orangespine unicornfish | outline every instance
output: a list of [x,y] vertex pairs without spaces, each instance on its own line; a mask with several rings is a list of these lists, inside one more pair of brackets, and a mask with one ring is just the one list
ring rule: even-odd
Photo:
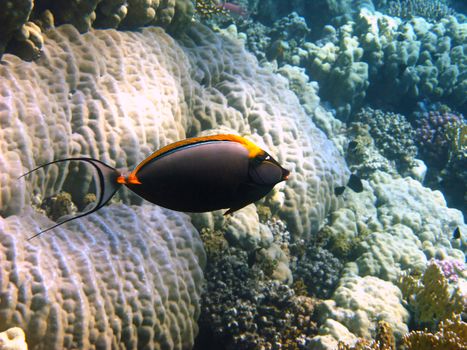
[[150,202],[169,209],[186,212],[206,212],[221,209],[229,209],[225,214],[229,214],[264,197],[278,183],[287,179],[290,173],[265,151],[252,142],[240,136],[228,134],[191,138],[173,143],[158,150],[141,162],[129,175],[125,176],[115,169],[96,159],[81,157],[56,160],[42,165],[24,174],[20,178],[51,164],[72,161],[82,161],[91,164],[97,172],[97,203],[92,209],[62,221],[34,235],[31,239],[64,223],[91,214],[104,206],[123,185]]

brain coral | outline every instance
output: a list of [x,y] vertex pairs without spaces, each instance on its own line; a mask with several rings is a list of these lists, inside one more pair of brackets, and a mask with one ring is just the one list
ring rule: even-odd
[[199,236],[186,215],[147,205],[133,208],[123,205],[113,205],[102,210],[99,214],[55,230],[53,235],[47,235],[32,241],[26,241],[27,237],[44,225],[50,225],[50,221],[38,214],[26,216],[11,216],[0,221],[0,282],[0,330],[16,325],[25,330],[30,349],[98,349],[123,347],[130,348],[186,349],[192,345],[197,331],[196,320],[199,314],[199,299],[203,280],[201,267],[204,263],[204,252]]
[[[303,112],[295,95],[287,89],[287,81],[265,70],[235,42],[223,39],[201,26],[194,26],[177,42],[159,28],[148,28],[141,32],[93,31],[82,36],[72,26],[62,26],[47,33],[43,54],[37,62],[28,63],[6,54],[0,69],[0,120],[1,127],[0,162],[4,170],[0,181],[0,213],[2,217],[2,282],[0,291],[11,304],[4,304],[3,329],[19,323],[28,332],[29,327],[39,327],[33,342],[55,341],[55,348],[96,347],[128,339],[130,347],[139,342],[158,348],[180,348],[192,342],[196,327],[192,321],[197,313],[202,254],[197,237],[185,217],[148,206],[133,209],[113,206],[96,215],[63,227],[31,243],[26,243],[23,238],[49,224],[42,215],[32,216],[26,210],[36,198],[45,198],[61,190],[69,191],[79,206],[92,186],[90,169],[72,164],[52,166],[25,181],[17,181],[17,175],[39,164],[63,157],[85,155],[95,157],[116,167],[131,168],[154,150],[170,142],[216,128],[246,135],[266,148],[294,173],[292,178],[282,190],[283,203],[278,212],[294,234],[304,236],[317,229],[326,215],[337,203],[332,189],[345,183],[347,175],[345,164],[335,148]],[[161,253],[149,257],[146,252],[154,243],[161,247]],[[142,283],[148,270],[163,269],[162,276],[151,275]],[[123,193],[122,198],[125,203],[141,203]],[[84,279],[88,282],[82,287],[72,284]],[[146,304],[137,301],[136,294],[141,293]],[[104,317],[108,313],[119,316],[113,319]],[[163,260],[170,251],[174,259]],[[148,284],[157,285],[148,293]]]
[[[294,94],[288,90],[286,80],[258,67],[256,61],[234,42],[220,38],[201,26],[191,29],[182,39],[183,48],[159,28],[146,29],[141,33],[127,33],[112,31],[96,31],[82,36],[71,26],[63,26],[49,33],[43,56],[36,64],[27,64],[12,56],[5,55],[5,64],[0,67],[0,76],[4,77],[0,83],[0,109],[2,132],[0,147],[2,154],[0,161],[4,169],[0,199],[2,215],[17,213],[28,201],[32,189],[19,184],[16,178],[25,168],[66,156],[89,155],[115,166],[131,168],[154,150],[168,143],[189,136],[197,136],[201,131],[222,126],[225,130],[246,135],[267,149],[294,174],[283,190],[286,199],[279,214],[287,223],[292,232],[304,236],[317,229],[329,210],[337,204],[332,189],[345,183],[347,175],[345,164],[335,148],[306,116]],[[45,197],[62,188],[71,193],[78,204],[89,190],[91,172],[83,167],[50,167],[46,174],[40,172],[33,182],[35,191]],[[79,175],[85,178],[81,186],[72,185],[71,179]]]

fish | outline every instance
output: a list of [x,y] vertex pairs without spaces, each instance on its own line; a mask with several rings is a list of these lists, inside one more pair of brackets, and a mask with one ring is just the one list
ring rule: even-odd
[[96,204],[92,209],[61,221],[50,227],[37,233],[27,240],[34,238],[67,222],[92,214],[107,204],[121,187],[125,186],[142,198],[152,203],[175,211],[196,213],[207,212],[222,209],[228,209],[223,215],[228,215],[260,199],[269,193],[275,185],[289,178],[290,172],[282,167],[270,154],[246,138],[231,134],[220,134],[216,135],[190,138],[170,144],[154,152],[140,163],[127,176],[96,158],[79,157],[60,159],[44,164],[23,174],[19,178],[26,176],[44,167],[57,163],[73,161],[80,161],[88,163],[96,170],[97,178]]
[[348,147],[348,151],[352,151],[355,150],[358,145],[357,141],[353,140],[349,142]]
[[461,234],[459,226],[458,228],[457,226],[453,232],[453,238],[455,239],[459,239],[461,238]]
[[220,9],[226,10],[233,14],[246,18],[249,14],[247,10],[241,6],[234,3],[224,1],[224,2],[217,4],[216,7]]
[[346,187],[348,187],[354,191],[360,194],[363,190],[363,185],[361,180],[357,175],[353,174],[351,174],[349,178],[348,182],[346,186],[341,186],[334,188],[334,192],[336,196],[342,195],[343,194]]

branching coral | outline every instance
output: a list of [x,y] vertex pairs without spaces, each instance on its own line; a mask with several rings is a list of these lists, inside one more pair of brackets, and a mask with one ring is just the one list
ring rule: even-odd
[[305,253],[299,258],[293,271],[295,276],[302,279],[307,287],[309,294],[321,298],[328,298],[335,289],[343,267],[342,263],[329,251],[312,243],[307,246]]
[[391,0],[386,11],[389,15],[404,18],[409,18],[417,16],[423,17],[427,19],[435,21],[447,16],[455,14],[455,11],[449,7],[446,0],[429,0],[431,1],[423,0]]
[[428,266],[423,275],[419,279],[415,276],[405,275],[402,276],[399,284],[404,297],[407,301],[413,312],[415,317],[415,322],[418,327],[428,327],[434,330],[439,322],[448,318],[452,314],[460,314],[464,308],[464,303],[458,289],[451,291],[441,269],[436,263],[432,262]]
[[420,152],[420,156],[428,165],[439,169],[443,169],[449,163],[450,159],[454,157],[455,153],[467,147],[466,134],[467,126],[467,122],[463,115],[453,112],[446,112],[433,111],[423,114],[415,120],[416,128],[416,139]]
[[460,315],[452,315],[452,316],[440,322],[438,329],[436,332],[431,333],[427,331],[413,331],[404,336],[403,342],[407,350],[456,350],[467,349],[467,323],[461,320]]
[[353,120],[368,125],[370,134],[375,141],[376,146],[387,159],[395,161],[397,165],[404,167],[410,165],[417,152],[417,149],[414,142],[415,131],[403,115],[379,110],[375,110],[368,107],[357,113]]
[[277,345],[284,349],[298,349],[305,345],[316,332],[315,325],[310,318],[313,313],[314,302],[311,298],[303,296],[296,296],[293,290],[289,287],[276,281],[268,281],[257,263],[251,266],[251,260],[245,252],[231,247],[219,254],[210,255],[205,273],[207,280],[207,284],[202,303],[202,312],[200,320],[200,332],[195,349],[261,349],[271,349]]
[[419,157],[425,161],[429,166],[429,170],[427,176],[427,184],[436,189],[442,189],[450,205],[458,207],[465,212],[467,199],[467,121],[463,115],[459,113],[447,111],[431,111],[419,115],[415,121],[416,127],[416,140],[419,151]]

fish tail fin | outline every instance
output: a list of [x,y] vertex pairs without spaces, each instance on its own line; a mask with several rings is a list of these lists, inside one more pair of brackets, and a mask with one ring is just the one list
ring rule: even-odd
[[83,157],[77,157],[75,158],[69,158],[57,160],[47,163],[35,168],[20,176],[17,178],[19,179],[49,165],[57,163],[73,161],[82,161],[91,164],[97,172],[97,191],[96,195],[97,199],[96,204],[93,208],[87,211],[70,218],[68,218],[50,227],[35,234],[27,239],[28,241],[67,222],[86,216],[98,210],[110,201],[110,200],[122,185],[118,180],[120,173],[114,168],[96,159]]

